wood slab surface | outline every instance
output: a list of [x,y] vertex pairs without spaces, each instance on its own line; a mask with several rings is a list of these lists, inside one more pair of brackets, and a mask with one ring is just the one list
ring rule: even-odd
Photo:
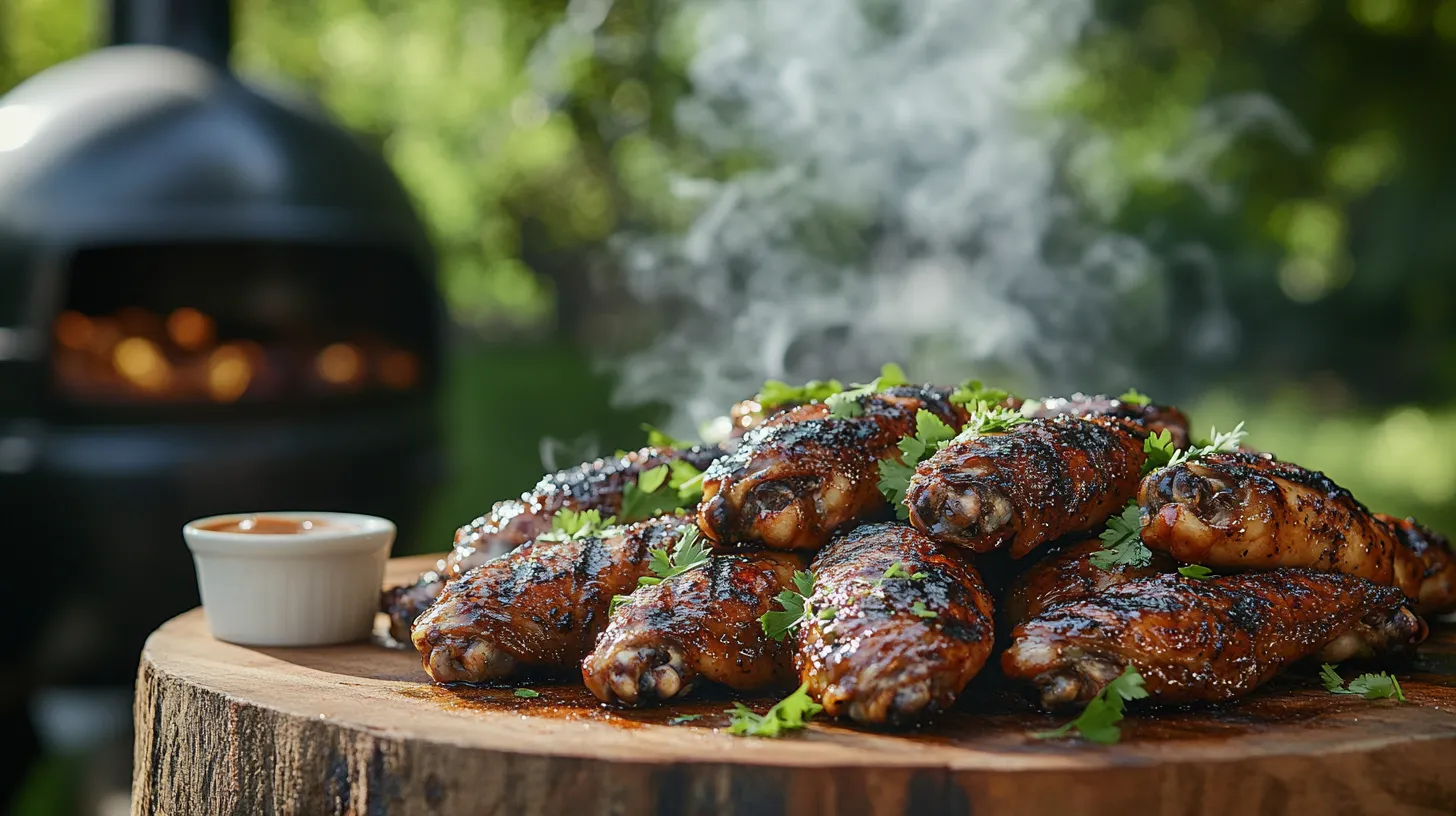
[[[1311,672],[1292,673],[1234,706],[1188,710],[1131,709],[1120,745],[1100,746],[1076,740],[1042,741],[1027,736],[1065,721],[1038,712],[1014,689],[992,675],[976,679],[957,709],[928,727],[909,732],[872,732],[824,722],[778,740],[735,737],[726,732],[732,698],[719,694],[665,710],[619,712],[603,708],[579,685],[530,684],[540,697],[518,697],[509,689],[446,688],[430,684],[413,650],[389,648],[381,642],[319,648],[249,648],[213,640],[200,609],[166,623],[150,637],[142,654],[135,698],[134,814],[623,814],[812,814],[1134,814],[1456,814],[1456,627],[1439,624],[1413,664],[1398,671],[1410,703],[1330,695]],[[392,560],[386,584],[405,583],[434,563],[434,556]],[[744,700],[762,712],[773,700]]]

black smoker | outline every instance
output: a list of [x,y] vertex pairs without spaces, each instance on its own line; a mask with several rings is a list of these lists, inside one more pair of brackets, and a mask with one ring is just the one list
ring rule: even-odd
[[408,538],[436,469],[438,450],[433,404],[439,374],[441,313],[428,237],[396,179],[377,155],[309,106],[248,88],[227,70],[231,20],[226,0],[119,0],[112,5],[114,45],[54,68],[0,98],[0,515],[9,577],[7,638],[24,637],[5,652],[13,674],[38,666],[46,683],[128,683],[147,632],[198,601],[191,561],[178,530],[191,517],[251,509],[337,509],[393,517]]

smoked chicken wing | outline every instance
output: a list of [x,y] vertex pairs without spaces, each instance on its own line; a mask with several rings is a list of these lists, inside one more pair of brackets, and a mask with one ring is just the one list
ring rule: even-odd
[[1375,518],[1393,532],[1397,545],[1394,570],[1396,584],[1402,587],[1419,586],[1415,610],[1422,615],[1440,614],[1456,609],[1456,557],[1447,538],[1419,524],[1413,519],[1403,519],[1383,514],[1375,514]]

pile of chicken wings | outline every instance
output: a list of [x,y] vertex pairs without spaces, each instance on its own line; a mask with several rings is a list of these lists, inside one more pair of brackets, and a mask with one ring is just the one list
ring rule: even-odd
[[[1002,672],[1052,710],[1085,704],[1131,666],[1154,703],[1221,702],[1245,695],[1298,661],[1385,657],[1409,652],[1427,635],[1423,617],[1456,608],[1456,563],[1447,540],[1412,521],[1372,513],[1324,475],[1249,449],[1191,448],[1187,419],[1176,409],[1127,398],[1003,399],[993,407],[1018,421],[976,433],[983,404],[956,402],[950,387],[903,385],[858,393],[850,410],[818,400],[766,409],[751,399],[733,408],[734,435],[721,445],[648,448],[548,476],[520,499],[502,502],[457,533],[455,549],[415,585],[388,590],[383,600],[396,638],[413,643],[435,682],[503,684],[531,677],[577,675],[603,703],[629,707],[662,704],[711,683],[742,691],[804,687],[828,714],[866,725],[913,725],[952,705],[995,652]],[[560,511],[619,514],[625,490],[645,471],[675,461],[703,471],[697,505],[576,536],[546,534]],[[700,540],[712,551],[688,569],[654,578],[653,557]],[[881,488],[882,462],[915,467],[897,508]],[[928,422],[958,433],[929,446],[917,463],[902,444]],[[1134,558],[1109,553],[1105,530],[1119,518],[1133,520]],[[1155,467],[1150,439],[1185,452]]]

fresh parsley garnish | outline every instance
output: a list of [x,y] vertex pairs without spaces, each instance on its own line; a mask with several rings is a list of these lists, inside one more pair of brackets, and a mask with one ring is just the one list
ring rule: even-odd
[[780,592],[775,599],[782,608],[782,611],[769,611],[758,618],[765,634],[777,641],[781,641],[802,623],[817,618],[821,620],[832,618],[836,610],[829,608],[815,612],[809,602],[814,590],[814,577],[811,571],[801,570],[795,572],[792,579],[795,589],[787,589]]
[[767,380],[755,400],[762,408],[767,409],[787,404],[800,404],[825,401],[829,396],[845,390],[841,381],[831,379],[827,381],[813,380],[801,386],[791,386],[779,380]]
[[937,450],[955,436],[955,430],[926,409],[918,409],[916,416],[916,434],[902,438],[898,444],[901,455],[900,459],[888,458],[880,460],[878,487],[887,500],[896,508],[897,516],[902,520],[908,518],[908,510],[904,503],[910,480],[914,473],[916,464]]
[[614,615],[620,607],[629,603],[633,600],[631,595],[622,595],[618,594],[613,596],[609,606],[609,616]]
[[1100,691],[1087,705],[1078,717],[1065,725],[1051,731],[1032,733],[1032,737],[1038,739],[1055,739],[1065,737],[1075,729],[1084,739],[1101,744],[1116,744],[1122,735],[1117,724],[1124,718],[1125,701],[1149,697],[1144,685],[1144,680],[1132,665],[1128,665],[1121,674]]
[[518,688],[514,690],[514,696],[522,698],[536,698],[540,696],[539,692],[528,688]]
[[1110,570],[1120,566],[1146,567],[1151,561],[1151,552],[1141,540],[1141,510],[1133,500],[1125,508],[1120,515],[1110,518],[1107,529],[1099,535],[1104,548],[1091,556],[1090,561],[1094,567],[1104,570]]
[[1212,570],[1206,566],[1195,564],[1192,564],[1181,567],[1177,570],[1180,575],[1191,579],[1202,580],[1206,580],[1213,576]]
[[968,421],[959,434],[954,437],[952,442],[965,442],[989,433],[1006,432],[1017,425],[1027,422],[1027,418],[1020,411],[979,401],[972,410]]
[[962,382],[951,394],[949,401],[954,404],[967,404],[974,405],[979,403],[998,404],[1012,398],[1014,395],[1003,389],[985,387],[981,381],[972,379]]
[[594,509],[580,511],[561,509],[554,514],[551,521],[551,531],[538,537],[538,540],[557,541],[568,541],[600,536],[617,521],[614,517],[602,518],[599,511]]
[[1117,398],[1120,402],[1133,405],[1145,406],[1151,402],[1151,398],[1134,388],[1130,388]]
[[929,619],[938,617],[938,613],[932,610],[928,609],[922,601],[916,600],[912,605],[911,612],[918,617]]
[[1170,431],[1166,430],[1149,435],[1144,441],[1143,448],[1145,459],[1141,469],[1143,475],[1167,466],[1178,452],[1176,448]]
[[823,706],[812,700],[807,693],[807,682],[787,697],[777,703],[765,714],[759,715],[740,703],[735,703],[734,708],[724,712],[731,714],[729,733],[738,736],[777,737],[787,731],[805,728],[812,717],[823,711]]
[[1172,467],[1216,453],[1228,453],[1237,451],[1240,444],[1247,435],[1243,422],[1239,422],[1232,431],[1225,433],[1219,433],[1215,427],[1211,429],[1212,441],[1205,441],[1186,450],[1173,452],[1166,466]]
[[900,579],[914,581],[919,581],[928,577],[926,573],[922,571],[918,571],[912,574],[903,562],[894,562],[884,573],[881,578],[876,581],[875,585],[879,586],[888,580]]
[[899,364],[889,363],[882,366],[880,376],[866,384],[854,384],[851,388],[829,396],[823,401],[830,407],[830,415],[837,418],[854,418],[864,414],[864,398],[887,388],[909,384],[907,379]]
[[667,485],[670,490],[676,491],[680,507],[691,507],[696,505],[702,498],[704,473],[690,463],[684,460],[674,460],[669,463],[670,473]]
[[624,488],[620,517],[624,524],[655,517],[664,513],[696,505],[702,494],[702,472],[684,460],[673,461],[639,472],[636,481],[627,483]]
[[688,525],[670,553],[667,548],[654,548],[649,550],[649,567],[656,576],[643,576],[638,579],[639,585],[654,585],[705,563],[709,560],[708,548],[702,544],[700,532],[696,525]]
[[686,450],[694,447],[697,443],[676,438],[669,435],[652,425],[644,423],[640,426],[648,435],[647,446],[655,448],[666,448]]
[[1345,684],[1332,665],[1326,663],[1321,666],[1321,678],[1327,691],[1336,694],[1344,694],[1359,695],[1368,700],[1393,698],[1400,702],[1408,702],[1396,678],[1384,672],[1377,674],[1364,674]]
[[682,715],[674,717],[668,721],[668,725],[677,725],[697,720],[705,716],[701,714],[693,714],[691,715]]

